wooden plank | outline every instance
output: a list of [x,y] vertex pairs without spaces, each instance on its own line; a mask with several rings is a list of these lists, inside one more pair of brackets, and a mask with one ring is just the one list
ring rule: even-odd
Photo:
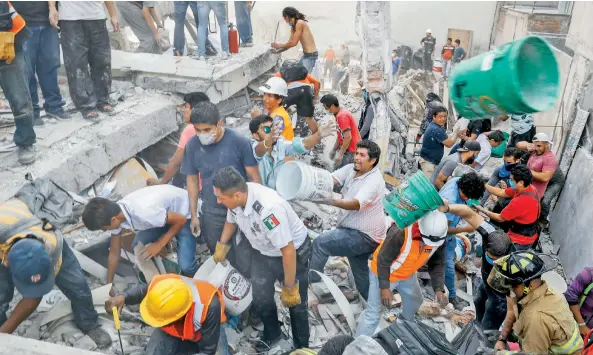
[[383,173],[383,176],[386,183],[392,186],[396,187],[400,185],[401,183],[402,182],[398,179],[392,176],[385,173]]

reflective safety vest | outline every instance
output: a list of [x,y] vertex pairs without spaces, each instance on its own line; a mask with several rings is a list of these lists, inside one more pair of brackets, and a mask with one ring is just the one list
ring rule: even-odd
[[583,340],[580,334],[578,325],[575,320],[574,325],[574,330],[572,335],[570,339],[564,344],[560,346],[552,346],[550,349],[551,354],[558,355],[563,355],[578,354],[583,347]]
[[193,303],[185,316],[179,320],[161,328],[164,331],[168,334],[184,341],[189,341],[198,342],[201,338],[201,327],[206,318],[210,304],[214,295],[218,294],[221,305],[221,323],[226,321],[224,310],[224,302],[221,292],[212,285],[206,282],[195,280],[178,275],[158,275],[153,278],[148,290],[149,290],[161,280],[173,278],[180,279],[190,286],[192,293]]
[[[389,279],[391,283],[407,279],[425,264],[436,251],[438,247],[429,246],[424,243],[421,236],[417,222],[404,230],[404,241],[398,256],[392,264],[390,268],[390,275]],[[375,275],[378,275],[378,256],[383,245],[383,241],[376,250],[372,258],[369,262],[370,268]]]
[[10,249],[17,240],[28,237],[32,237],[41,241],[52,259],[55,276],[58,273],[62,262],[62,255],[63,237],[59,231],[54,232],[47,229],[47,223],[44,230],[44,223],[32,214],[25,203],[17,199],[12,199],[0,205],[0,256],[3,265],[7,266],[7,256]]
[[25,26],[26,24],[24,18],[19,14],[16,11],[11,4],[9,0],[8,2],[9,8],[9,12],[11,16],[13,26],[12,27],[9,32],[11,32],[15,34],[15,35],[21,31]]

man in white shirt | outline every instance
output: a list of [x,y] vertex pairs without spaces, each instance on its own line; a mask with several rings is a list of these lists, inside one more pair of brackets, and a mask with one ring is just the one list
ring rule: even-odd
[[[58,7],[55,1],[49,1],[49,12],[50,24],[61,31],[61,41],[65,68],[71,97],[77,109],[81,111],[83,118],[90,120],[97,120],[99,116],[97,111],[111,114],[115,110],[109,103],[109,95],[111,87],[111,49],[104,8],[102,1],[60,1]],[[113,1],[105,1],[114,32],[119,32],[119,25],[116,13],[116,9]]]
[[[368,259],[385,237],[386,231],[385,215],[381,201],[385,193],[385,182],[378,166],[381,151],[377,144],[369,140],[364,140],[357,144],[354,159],[354,164],[349,164],[332,173],[335,184],[341,185],[342,199],[326,201],[331,205],[341,209],[336,228],[328,232],[322,234],[314,240],[311,264],[311,269],[322,272],[329,256],[344,256],[348,257],[358,291],[365,300],[368,296],[369,284],[369,276]],[[319,282],[319,276],[310,274],[311,282]]]
[[114,202],[104,198],[92,198],[83,211],[82,220],[86,227],[91,231],[100,230],[112,232],[110,250],[108,258],[108,269],[107,282],[112,283],[120,258],[122,230],[134,230],[137,234],[132,244],[133,249],[138,242],[145,244],[146,257],[153,257],[158,255],[174,236],[177,242],[178,261],[182,274],[192,278],[197,270],[195,255],[197,241],[191,232],[190,225],[191,219],[189,198],[186,190],[169,185],[159,185],[141,188],[129,194],[117,202]]
[[292,328],[292,334],[295,348],[308,348],[309,331],[307,299],[309,260],[311,252],[311,243],[304,225],[292,208],[276,191],[256,183],[247,183],[237,170],[231,167],[219,169],[212,180],[217,201],[228,208],[227,219],[220,240],[217,244],[214,258],[215,262],[226,262],[226,255],[231,248],[228,244],[238,227],[250,242],[254,250],[251,266],[251,278],[253,297],[253,306],[260,313],[264,328],[262,341],[257,343],[256,348],[257,353],[266,352],[281,338],[282,332],[280,326],[276,304],[274,298],[276,280],[281,281],[282,290],[281,299],[284,305],[289,308]]
[[498,130],[494,131],[479,134],[476,140],[480,145],[480,150],[478,155],[470,166],[475,170],[479,172],[488,160],[490,158],[492,149],[497,147],[504,142],[505,138],[502,132]]

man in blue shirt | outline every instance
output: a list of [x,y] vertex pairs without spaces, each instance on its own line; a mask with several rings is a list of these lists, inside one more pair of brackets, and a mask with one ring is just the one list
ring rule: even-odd
[[393,78],[395,81],[395,77],[398,72],[400,64],[401,64],[401,57],[400,57],[396,54],[394,54],[392,58],[392,74],[394,78]]
[[420,160],[421,169],[425,176],[429,179],[431,178],[437,165],[439,164],[444,154],[444,147],[452,147],[455,142],[456,136],[448,137],[444,127],[447,120],[447,111],[445,107],[437,107],[433,113],[433,119],[424,133],[422,145],[420,152]]
[[[469,172],[458,178],[453,178],[448,181],[439,192],[439,196],[453,204],[461,204],[472,205],[476,202],[483,196],[485,189],[484,184],[479,175],[474,172]],[[456,234],[466,232],[473,232],[474,228],[470,225],[458,228],[457,225],[461,219],[460,217],[451,213],[445,213],[449,222],[449,226],[447,238],[445,243],[446,253],[445,284],[449,292],[449,302],[453,304],[457,309],[458,301],[456,297],[455,276],[455,258]]]

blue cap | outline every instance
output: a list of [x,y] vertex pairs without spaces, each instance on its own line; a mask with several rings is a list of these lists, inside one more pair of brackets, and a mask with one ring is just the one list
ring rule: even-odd
[[8,253],[8,266],[12,276],[13,284],[21,295],[26,298],[40,298],[52,290],[55,282],[54,268],[52,266],[52,260],[42,241],[31,238],[24,238],[13,244]]

